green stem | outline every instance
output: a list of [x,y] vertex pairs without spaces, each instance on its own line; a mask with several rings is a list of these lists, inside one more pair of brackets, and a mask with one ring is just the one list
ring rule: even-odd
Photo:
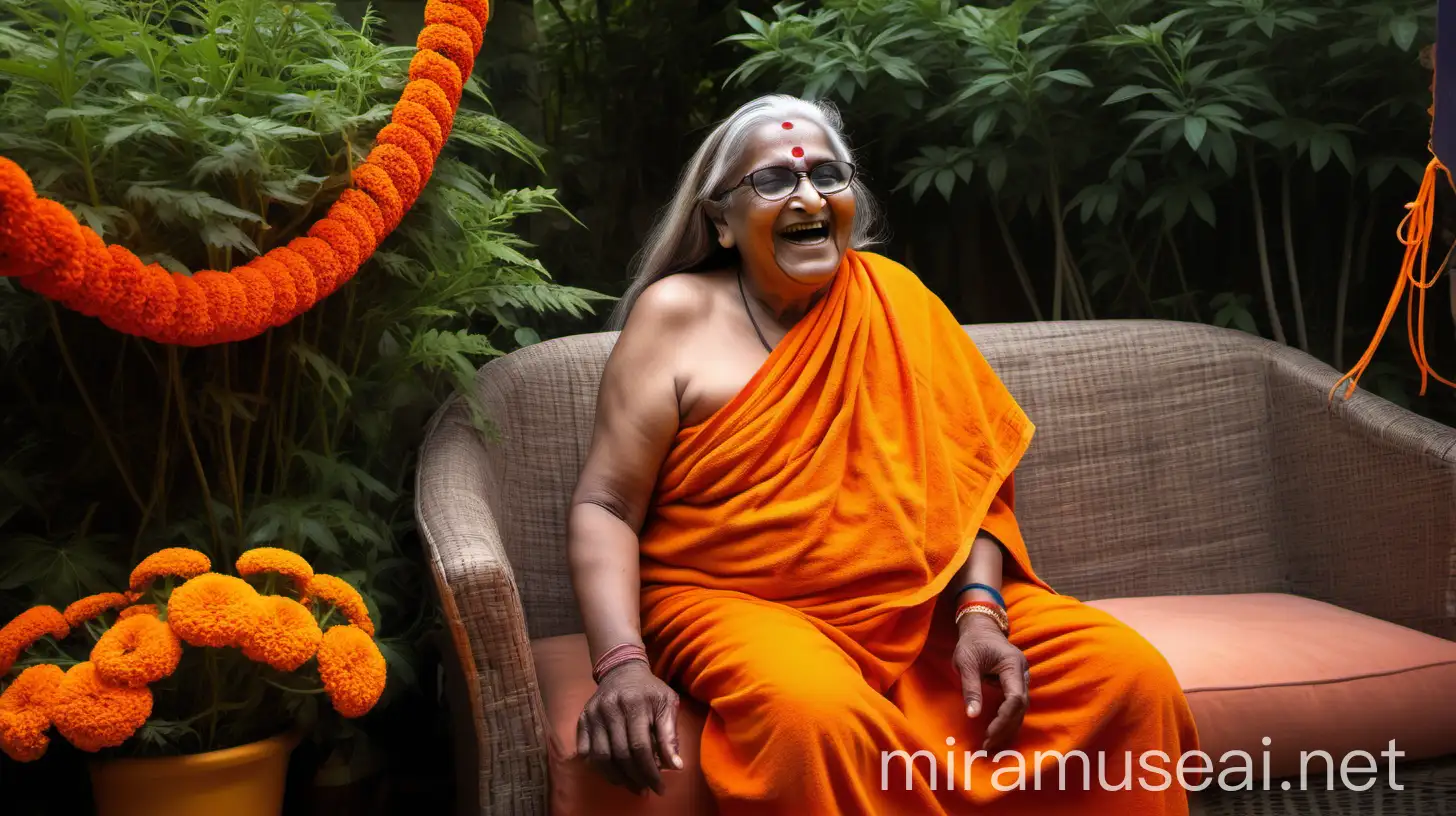
[[114,439],[109,432],[76,366],[65,339],[57,312],[52,302],[48,299],[43,299],[63,362],[74,383],[103,443],[110,455],[128,494],[139,509],[143,508],[144,504]]
[[[232,424],[231,406],[224,402],[222,409],[222,422],[225,465],[233,507],[235,532],[241,542],[243,532],[242,499],[241,475],[237,467],[231,430]],[[224,384],[224,393],[232,395],[231,368],[231,345],[226,345],[221,350],[223,362]]]
[[224,557],[222,539],[217,519],[212,507],[210,488],[198,449],[191,431],[186,398],[182,385],[177,351],[175,346],[167,345],[169,375],[173,385],[174,396],[178,409],[179,421],[202,492],[202,502],[208,519],[216,550],[219,555]]
[[216,663],[216,650],[209,649],[206,656],[208,676],[212,691],[212,701],[209,710],[209,718],[207,747],[211,748],[215,743],[215,739],[219,708],[220,679]]
[[265,684],[286,692],[300,694],[319,694],[326,693],[326,690],[322,688],[314,689],[300,689],[288,687],[270,680],[266,678],[262,678]]

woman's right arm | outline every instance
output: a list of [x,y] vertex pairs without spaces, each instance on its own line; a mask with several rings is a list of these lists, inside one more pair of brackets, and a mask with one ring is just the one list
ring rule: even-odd
[[[570,507],[566,534],[570,570],[594,664],[609,649],[622,644],[643,645],[640,622],[639,533],[648,510],[661,464],[679,427],[679,367],[676,359],[689,328],[698,318],[704,302],[688,281],[670,278],[649,287],[638,300],[606,364],[601,383],[592,441]],[[662,790],[659,761],[681,768],[676,735],[677,695],[639,660],[609,670],[584,710],[578,729],[578,749],[611,780],[635,790]]]

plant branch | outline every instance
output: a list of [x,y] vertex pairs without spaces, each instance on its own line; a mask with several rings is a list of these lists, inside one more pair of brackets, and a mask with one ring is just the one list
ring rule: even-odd
[[1287,163],[1282,169],[1281,188],[1281,214],[1284,248],[1293,304],[1297,341],[1301,350],[1309,354],[1310,349],[1306,329],[1301,289],[1296,261],[1291,210],[1290,168]]
[[222,539],[216,515],[212,507],[212,497],[205,470],[190,427],[190,420],[186,403],[186,396],[183,390],[177,351],[175,346],[167,345],[169,373],[178,410],[179,422],[189,451],[202,493],[202,503],[207,516],[216,551],[222,555]]
[[139,509],[145,507],[126,464],[113,437],[108,430],[76,366],[65,339],[57,312],[52,302],[48,299],[43,300],[55,338],[65,366],[74,383],[103,443],[110,455],[128,494]]
[[1251,153],[1246,161],[1251,190],[1261,276],[1268,314],[1274,339],[1281,344],[1287,344],[1274,293],[1264,223],[1263,206],[1254,158]]

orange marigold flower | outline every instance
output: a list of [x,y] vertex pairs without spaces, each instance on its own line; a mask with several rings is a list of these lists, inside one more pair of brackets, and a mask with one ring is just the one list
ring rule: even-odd
[[475,50],[469,36],[460,29],[450,25],[433,24],[424,26],[417,39],[417,47],[422,50],[426,49],[438,52],[449,58],[458,68],[462,78],[470,76],[473,71],[475,56]]
[[113,245],[106,248],[110,259],[109,269],[105,275],[105,296],[96,296],[104,301],[99,317],[106,326],[129,334],[138,334],[141,329],[138,318],[145,303],[145,292],[142,281],[144,275],[142,262],[132,253],[123,247]]
[[349,718],[359,717],[371,710],[381,697],[386,684],[387,670],[385,659],[371,636],[354,625],[333,626],[324,634],[317,654],[320,678],[333,706],[342,716]]
[[193,274],[193,279],[206,293],[208,309],[214,328],[213,335],[208,342],[231,341],[239,336],[245,314],[246,304],[246,295],[241,284],[229,274],[212,270],[203,270]]
[[339,222],[326,217],[314,223],[307,232],[308,236],[324,241],[339,257],[341,276],[358,268],[366,256],[364,248],[350,231]]
[[97,594],[85,597],[74,602],[65,609],[63,616],[69,626],[74,627],[79,626],[109,610],[124,606],[131,602],[126,594],[113,592]]
[[257,625],[243,646],[243,652],[249,659],[266,664],[280,671],[290,672],[296,670],[317,653],[322,637],[322,633],[317,622],[307,608],[292,599],[281,596],[264,596],[261,600],[263,610]]
[[58,666],[46,664],[29,667],[0,695],[0,749],[14,760],[20,762],[34,761],[44,755],[49,745],[48,731],[51,725],[49,710],[57,690],[64,677],[64,672]]
[[377,247],[377,238],[369,220],[351,205],[337,200],[327,213],[326,218],[339,224],[349,231],[350,235],[361,250],[360,266]]
[[402,98],[395,106],[391,123],[415,130],[427,140],[433,153],[439,154],[444,141],[444,135],[438,119],[432,111],[421,103]]
[[247,266],[256,270],[267,278],[274,295],[268,322],[269,326],[282,326],[292,319],[296,313],[297,299],[297,291],[291,272],[280,262],[272,258],[265,256],[251,260]]
[[22,612],[0,629],[0,676],[4,676],[21,654],[42,637],[50,635],[59,641],[70,634],[70,627],[62,613],[51,606],[35,606]]
[[239,576],[248,577],[261,573],[274,573],[285,576],[295,581],[302,590],[314,576],[314,569],[301,555],[285,549],[270,547],[258,547],[244,552],[235,563]]
[[200,551],[188,548],[165,548],[145,557],[132,572],[129,583],[130,589],[134,592],[143,592],[153,580],[163,577],[175,577],[188,579],[208,572],[212,567],[210,559]]
[[6,246],[8,254],[15,258],[18,271],[9,274],[20,274],[23,285],[49,298],[63,300],[72,295],[84,285],[86,269],[80,264],[81,228],[69,211],[59,203],[48,199],[36,199],[15,218],[0,223],[0,246]]
[[403,215],[404,206],[399,194],[389,176],[383,169],[376,165],[365,163],[355,168],[353,178],[355,186],[366,193],[377,205],[386,222],[386,231],[390,231],[397,226]]
[[178,288],[170,273],[154,262],[142,268],[137,284],[141,304],[134,318],[137,322],[138,330],[144,337],[155,338],[175,323],[179,308],[180,296]]
[[321,601],[332,605],[351,623],[372,637],[375,629],[362,596],[354,587],[338,577],[325,574],[316,574],[309,582],[303,593],[308,599]]
[[240,333],[243,338],[249,338],[260,334],[271,325],[274,296],[272,284],[269,278],[253,266],[245,264],[232,270],[231,276],[240,283],[245,294],[245,311]]
[[469,38],[473,54],[478,53],[482,47],[483,37],[483,28],[480,22],[469,9],[443,0],[428,0],[425,10],[425,24],[439,24],[451,26],[460,30]]
[[453,125],[454,115],[454,107],[458,102],[458,96],[452,96],[449,87],[441,84],[442,80],[437,74],[447,74],[455,69],[449,63],[441,58],[442,65],[435,74],[409,82],[401,95],[401,100],[418,104],[429,110],[439,126],[442,138],[447,138]]
[[488,24],[490,16],[489,5],[487,0],[445,0],[450,4],[462,7],[469,11],[480,25],[483,29]]
[[243,579],[215,573],[208,573],[191,579],[173,592],[167,605],[168,622],[176,634],[185,642],[195,646],[225,647],[242,645],[257,625],[260,595]]
[[82,228],[80,232],[79,250],[74,262],[80,269],[79,286],[64,296],[64,300],[70,307],[87,316],[96,317],[105,311],[108,299],[112,296],[114,283],[111,273],[112,259],[101,236],[89,228]]
[[406,152],[417,167],[423,180],[429,178],[433,171],[435,154],[427,138],[412,128],[397,124],[391,123],[380,130],[376,137],[376,143],[397,146]]
[[289,271],[293,281],[296,295],[294,317],[313,307],[319,298],[318,289],[318,282],[308,259],[288,247],[276,247],[265,256],[280,263]]
[[373,236],[373,242],[376,246],[386,235],[388,231],[383,214],[370,196],[358,189],[351,188],[343,190],[338,199],[335,206],[346,206],[361,216],[368,224]]
[[393,144],[377,144],[369,154],[366,160],[383,168],[389,176],[403,200],[406,207],[411,206],[417,199],[422,189],[422,174],[407,152]]
[[152,691],[147,687],[130,688],[109,683],[97,673],[94,663],[83,662],[70,667],[51,701],[50,712],[52,721],[61,735],[82,751],[93,752],[120,745],[132,736],[151,716],[153,704]]
[[91,653],[91,660],[100,676],[110,683],[130,687],[145,686],[169,676],[175,671],[182,657],[182,643],[168,625],[155,617],[146,615],[133,615],[117,622],[98,640]]
[[213,331],[213,325],[208,308],[207,296],[204,291],[191,276],[171,271],[169,276],[178,294],[177,305],[173,320],[158,333],[157,338],[160,342],[171,344],[198,345],[206,341]]
[[118,620],[125,620],[131,617],[139,615],[148,615],[154,617],[159,617],[159,607],[155,604],[138,604],[125,608],[118,613]]
[[306,259],[314,273],[317,287],[316,299],[321,300],[335,290],[342,270],[342,263],[338,253],[325,242],[314,237],[298,237],[289,242],[288,247]]

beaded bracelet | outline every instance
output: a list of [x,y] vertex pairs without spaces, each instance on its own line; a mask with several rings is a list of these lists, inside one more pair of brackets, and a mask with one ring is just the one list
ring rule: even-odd
[[999,606],[1004,610],[1007,606],[1003,597],[996,589],[988,585],[981,583],[969,583],[960,589],[957,593],[957,597],[971,590],[980,590],[990,594]]
[[966,614],[981,614],[993,619],[1004,634],[1009,634],[1009,619],[1005,611],[991,602],[975,600],[971,600],[963,603],[958,607],[955,619],[957,625]]
[[599,657],[593,667],[593,681],[599,684],[605,675],[612,670],[626,663],[639,660],[645,663],[650,663],[645,649],[635,644],[623,643],[608,650]]

